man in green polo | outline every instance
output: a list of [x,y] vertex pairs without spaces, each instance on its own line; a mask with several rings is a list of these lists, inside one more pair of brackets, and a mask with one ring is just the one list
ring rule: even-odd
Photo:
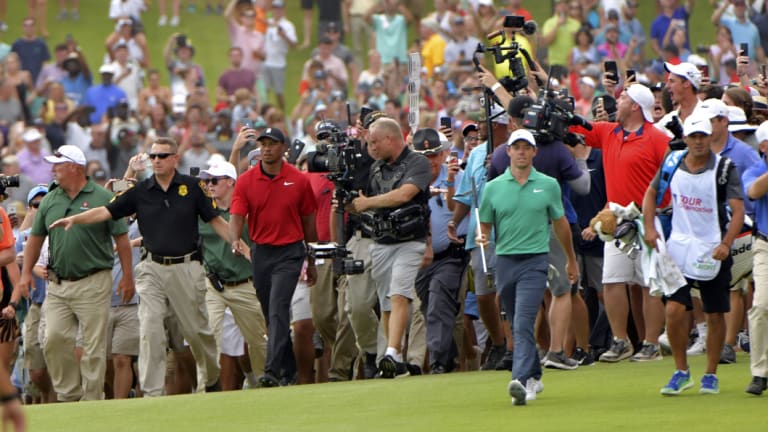
[[[94,400],[102,399],[106,366],[106,331],[109,315],[112,286],[111,272],[113,261],[112,236],[114,238],[124,276],[118,288],[124,302],[130,301],[134,294],[131,250],[124,221],[109,221],[91,225],[79,225],[66,234],[61,230],[48,230],[49,225],[63,217],[80,213],[107,204],[113,196],[85,175],[86,158],[80,149],[71,145],[64,145],[52,156],[44,157],[47,162],[53,164],[54,183],[38,209],[26,247],[20,287],[28,289],[32,279],[32,266],[37,262],[45,236],[49,236],[49,253],[47,297],[45,302],[46,328],[43,348],[50,376],[59,401]],[[79,364],[75,356],[75,340],[78,328],[82,328],[83,354]]]
[[495,228],[497,282],[500,301],[513,331],[514,347],[512,378],[507,387],[514,405],[526,405],[527,401],[536,400],[536,394],[543,389],[541,366],[534,336],[535,320],[546,290],[549,265],[550,221],[554,232],[566,255],[566,269],[571,285],[578,279],[578,272],[570,227],[564,214],[560,188],[556,180],[537,171],[532,164],[537,150],[535,138],[527,129],[518,129],[510,135],[507,145],[507,153],[510,158],[510,166],[504,173],[486,185],[479,211],[479,220],[482,233],[477,236],[477,244],[488,244],[491,230]]
[[[248,345],[251,368],[251,372],[245,372],[250,388],[258,386],[258,377],[264,373],[267,346],[265,318],[252,281],[252,265],[243,255],[233,255],[231,245],[224,241],[209,224],[200,220],[199,225],[200,234],[203,239],[203,257],[208,278],[206,300],[209,324],[216,338],[219,356],[222,352],[223,327],[222,322],[226,308],[229,307],[236,323]],[[200,173],[200,178],[204,180],[221,216],[228,221],[230,216],[229,211],[237,175],[234,165],[227,162],[221,162]],[[221,378],[222,390],[233,390],[241,387],[235,386],[231,376],[225,376],[226,367],[222,360],[222,374]],[[244,226],[242,238],[248,239],[247,226]]]

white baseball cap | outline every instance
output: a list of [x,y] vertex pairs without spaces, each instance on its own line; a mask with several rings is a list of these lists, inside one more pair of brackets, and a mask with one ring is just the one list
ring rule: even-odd
[[687,62],[683,62],[677,65],[665,62],[664,66],[666,71],[675,75],[681,76],[691,82],[691,83],[696,90],[700,87],[702,75],[698,68],[694,64]]
[[730,132],[749,131],[753,131],[757,129],[757,126],[755,125],[748,124],[746,116],[742,108],[735,106],[728,106],[728,114],[729,122],[728,129]]
[[99,73],[102,74],[112,74],[112,75],[116,74],[116,68],[113,64],[109,63],[107,64],[103,64],[99,69]]
[[213,153],[209,158],[206,163],[209,167],[220,164],[221,163],[227,162],[226,158],[221,154],[219,153]]
[[710,117],[701,112],[696,111],[686,118],[683,127],[684,136],[689,136],[696,133],[703,133],[707,135],[711,135],[712,129]]
[[82,166],[86,166],[86,158],[83,152],[77,147],[73,145],[63,145],[52,155],[44,157],[45,161],[52,164],[69,163],[75,163]]
[[626,90],[627,94],[631,100],[640,105],[645,120],[653,123],[653,109],[655,102],[653,94],[649,88],[641,84],[631,84]]
[[595,80],[588,76],[583,76],[579,79],[579,83],[587,85],[593,88],[596,88],[596,84]]
[[38,129],[34,128],[30,128],[23,133],[22,138],[24,142],[31,142],[36,141],[42,139],[43,135],[40,133]]
[[522,140],[527,142],[536,148],[537,144],[533,135],[529,130],[525,129],[516,129],[510,136],[507,142],[507,146],[511,146],[514,142]]
[[[498,104],[494,103],[491,110],[491,115],[494,116],[492,122],[502,124],[509,125],[509,116],[505,109]],[[500,112],[501,114],[497,116]]]
[[477,6],[488,6],[492,7],[494,6],[493,1],[494,0],[478,0],[477,4],[479,5]]
[[228,177],[234,180],[238,179],[237,178],[237,171],[235,167],[231,163],[227,162],[221,162],[217,164],[212,166],[206,170],[202,170],[200,173],[200,178],[205,179],[217,177]]
[[255,158],[257,158],[261,156],[261,151],[260,147],[258,147],[248,152],[247,159],[249,162],[251,161]]
[[694,111],[700,111],[701,114],[711,119],[717,117],[724,117],[728,118],[730,112],[727,105],[720,99],[711,98],[703,101],[699,107]]
[[757,129],[755,133],[755,136],[758,144],[760,144],[764,141],[768,141],[768,121],[764,121]]

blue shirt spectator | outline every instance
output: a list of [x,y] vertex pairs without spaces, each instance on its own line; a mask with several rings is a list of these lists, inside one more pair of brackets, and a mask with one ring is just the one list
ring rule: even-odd
[[88,89],[83,100],[81,105],[88,105],[94,107],[95,111],[90,116],[90,120],[92,124],[96,124],[100,122],[103,115],[107,113],[108,109],[116,106],[118,102],[127,97],[124,91],[112,83],[112,79],[115,73],[115,68],[110,64],[101,66],[99,71],[102,77],[102,84]]
[[87,90],[92,86],[92,81],[86,78],[85,73],[80,73],[74,77],[74,78],[68,75],[61,79],[61,83],[64,89],[66,96],[76,105],[83,104]]
[[[749,168],[760,162],[760,158],[757,152],[751,146],[736,138],[729,132],[727,143],[719,155],[730,158],[738,172],[740,177],[744,175],[745,171]],[[744,203],[745,207],[745,212],[748,216],[753,217],[754,211],[753,202],[747,199]]]
[[[744,199],[753,203],[755,215],[754,220],[758,230],[763,235],[768,235],[768,194],[757,200]],[[747,169],[742,176],[742,181],[744,196],[748,197],[748,191],[751,186],[759,177],[768,172],[768,165],[765,160],[762,160]]]
[[17,54],[21,62],[22,69],[29,71],[32,77],[32,81],[36,82],[44,63],[48,61],[51,57],[47,45],[42,39],[38,38],[31,39],[25,38],[20,38],[13,43],[11,50]]
[[686,30],[686,42],[685,47],[690,49],[689,42],[688,27],[689,11],[684,7],[679,7],[672,12],[671,16],[661,13],[651,22],[650,35],[651,39],[655,40],[660,51],[664,46],[664,39],[669,28],[673,21],[677,21],[679,25],[685,26]]
[[[452,218],[453,212],[449,210],[444,193],[438,193],[430,198],[429,203],[431,212],[432,238],[432,247],[434,252],[437,253],[447,250],[451,243],[447,235],[447,228],[448,223]],[[446,189],[448,172],[447,167],[443,165],[440,173],[431,186],[438,189]],[[462,236],[466,236],[469,217],[465,217],[458,225],[456,229],[457,235]],[[463,175],[460,171],[456,176],[455,183],[460,183]]]
[[[46,281],[36,276],[33,276],[33,286],[30,295],[30,301],[35,304],[41,304],[44,302],[46,295]],[[15,248],[17,254],[22,253],[30,232],[32,228],[29,228],[17,234]]]
[[[482,192],[486,184],[487,172],[485,165],[485,161],[487,153],[487,142],[484,142],[472,150],[467,160],[467,163],[462,178],[457,183],[454,200],[470,207],[469,220],[467,224],[467,232],[473,234],[467,236],[465,243],[467,250],[471,250],[477,247],[475,241],[476,225],[477,223],[474,212],[475,207],[472,195],[472,179],[474,179],[477,193],[477,203],[479,204],[482,196]],[[493,242],[493,236],[491,236],[491,242]],[[506,147],[503,145],[498,148]]]
[[742,43],[748,44],[748,56],[753,61],[758,59],[756,54],[758,49],[763,49],[758,28],[750,20],[741,21],[737,18],[721,18],[720,23],[725,26],[728,27],[731,32],[734,45],[738,48]]

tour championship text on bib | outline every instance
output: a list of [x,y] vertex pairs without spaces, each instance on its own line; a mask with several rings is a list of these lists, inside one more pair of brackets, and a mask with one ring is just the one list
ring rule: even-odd
[[[697,174],[692,174],[684,170],[677,170],[670,184],[673,204],[672,229],[670,237],[667,241],[667,248],[670,255],[686,277],[697,280],[705,281],[713,279],[719,273],[721,262],[712,258],[713,251],[721,243],[721,234],[718,213],[716,174],[717,169],[713,168]],[[714,166],[718,167],[719,155]]]

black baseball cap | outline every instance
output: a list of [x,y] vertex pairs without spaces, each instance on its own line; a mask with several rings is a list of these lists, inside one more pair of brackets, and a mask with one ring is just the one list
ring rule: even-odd
[[417,130],[413,137],[413,148],[415,152],[427,155],[434,154],[443,151],[444,148],[437,130],[429,128],[426,128]]
[[285,137],[282,131],[278,128],[268,127],[260,134],[256,141],[260,141],[265,138],[269,138],[273,140],[279,142],[284,143],[286,142]]

